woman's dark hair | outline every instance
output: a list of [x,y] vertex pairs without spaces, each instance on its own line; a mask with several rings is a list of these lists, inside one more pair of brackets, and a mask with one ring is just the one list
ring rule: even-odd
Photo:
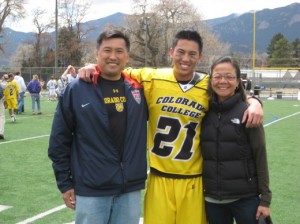
[[96,43],[97,41],[97,49],[99,48],[103,41],[104,40],[115,38],[120,38],[124,39],[125,43],[126,43],[126,47],[129,52],[130,48],[130,42],[129,37],[120,31],[118,30],[109,30],[102,32],[98,37]]
[[240,93],[243,101],[247,102],[247,96],[242,83],[241,77],[241,73],[240,68],[238,62],[231,57],[229,56],[225,56],[223,57],[222,57],[213,62],[210,69],[210,78],[208,88],[208,92],[211,101],[216,101],[217,99],[217,95],[212,89],[211,81],[213,73],[214,68],[218,65],[223,63],[227,63],[231,64],[234,68],[236,73],[237,79],[239,83],[237,89],[236,87],[235,93]]
[[225,57],[221,57],[215,61],[213,63],[211,66],[210,71],[210,75],[212,75],[213,71],[214,68],[219,64],[226,63],[230,63],[234,68],[235,69],[237,78],[240,78],[241,76],[240,68],[238,62],[231,57],[229,56],[223,56]]
[[189,30],[183,30],[181,31],[180,31],[176,34],[174,39],[173,41],[172,48],[174,49],[176,46],[179,40],[191,40],[196,42],[197,43],[198,43],[199,48],[198,48],[200,55],[202,52],[203,46],[203,42],[201,37],[199,33],[197,31]]

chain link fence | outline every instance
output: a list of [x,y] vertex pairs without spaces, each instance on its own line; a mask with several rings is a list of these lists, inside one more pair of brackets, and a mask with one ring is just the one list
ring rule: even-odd
[[20,69],[11,67],[9,68],[4,68],[0,69],[1,78],[4,73],[14,73],[14,74],[18,71],[20,71],[24,79],[25,83],[27,83],[31,80],[33,75],[36,74],[38,75],[41,81],[47,81],[53,76],[56,78],[60,78],[61,74],[62,75],[66,68],[64,68],[60,67],[55,69],[54,67],[27,67]]
[[[247,78],[251,80],[251,88],[253,92],[256,91],[262,97],[276,96],[274,98],[286,98],[297,99],[298,95],[298,92],[300,92],[300,70],[290,70],[286,69],[274,70],[254,70],[248,69],[246,70],[242,69],[242,73]],[[41,68],[33,67],[28,67],[26,68],[22,68],[21,71],[23,77],[26,83],[27,83],[31,80],[33,75],[38,73],[39,79],[45,83],[53,76],[56,78],[60,78],[66,68],[62,67],[57,68],[51,67],[39,67]],[[14,73],[20,70],[16,68],[11,67],[9,68],[0,68],[0,76],[6,73]]]
[[298,99],[300,90],[300,70],[291,70],[284,69],[280,70],[242,70],[241,72],[245,74],[252,82],[252,88],[253,94],[258,95],[263,98],[287,99]]

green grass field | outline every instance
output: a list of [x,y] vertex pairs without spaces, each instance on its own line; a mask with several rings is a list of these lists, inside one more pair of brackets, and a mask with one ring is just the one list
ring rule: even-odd
[[[73,211],[66,208],[61,209],[60,207],[63,203],[56,185],[50,161],[47,156],[48,140],[54,112],[57,102],[50,102],[44,97],[41,104],[43,115],[31,115],[31,104],[30,97],[26,97],[25,114],[19,115],[16,123],[11,123],[8,116],[6,116],[5,139],[0,141],[0,224],[28,223],[43,224],[60,224],[73,222]],[[300,169],[300,101],[293,101],[276,100],[272,101],[263,101],[265,117],[264,120],[267,142],[271,187],[273,194],[273,198],[271,208],[271,215],[275,224],[286,224],[299,222],[300,218],[300,193],[299,189],[300,185],[300,179],[298,173]],[[12,206],[3,211],[4,206]],[[52,209],[57,209],[57,211],[52,211]]]

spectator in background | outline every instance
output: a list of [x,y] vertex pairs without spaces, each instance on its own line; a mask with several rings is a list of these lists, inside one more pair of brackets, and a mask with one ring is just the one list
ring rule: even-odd
[[19,87],[19,93],[20,97],[18,101],[18,109],[17,114],[22,114],[20,113],[24,112],[24,96],[26,89],[26,87],[23,77],[22,77],[20,72],[16,72],[14,79],[17,83]]
[[4,91],[7,86],[7,82],[8,76],[7,74],[4,74],[1,79],[0,82],[0,140],[3,139],[4,139],[4,135],[5,121],[5,114],[4,97]]
[[56,90],[55,92],[56,87],[56,83],[54,77],[55,76],[51,76],[51,78],[47,83],[47,88],[49,91],[49,96],[48,94],[49,100],[52,100],[50,101],[55,100],[56,100]]
[[62,94],[64,88],[64,84],[61,78],[60,77],[57,81],[56,91],[55,89],[57,98],[58,100],[59,98]]
[[12,121],[13,123],[16,121],[15,112],[19,111],[18,110],[18,101],[20,97],[19,94],[19,87],[17,83],[14,79],[14,75],[15,74],[11,73],[8,76],[7,85],[6,89],[4,91],[4,95],[7,105],[11,119],[11,123]]
[[252,86],[252,82],[248,77],[247,79],[247,74],[245,73],[241,73],[241,76],[242,84],[244,88],[244,89],[248,95],[251,95],[251,91],[250,93]]
[[62,75],[61,77],[64,82],[65,86],[69,84],[70,82],[76,78],[77,78],[77,74],[75,68],[71,65],[69,65]]
[[36,74],[34,74],[32,79],[29,83],[27,87],[27,89],[29,92],[31,96],[32,102],[32,114],[34,115],[36,114],[35,109],[35,101],[37,105],[37,114],[42,114],[40,104],[40,99],[41,85],[39,81],[38,75]]
[[[45,81],[41,79],[39,79],[40,85],[41,85],[41,89],[40,94],[45,90]],[[38,77],[38,74],[37,75]],[[41,96],[42,98],[42,95]]]

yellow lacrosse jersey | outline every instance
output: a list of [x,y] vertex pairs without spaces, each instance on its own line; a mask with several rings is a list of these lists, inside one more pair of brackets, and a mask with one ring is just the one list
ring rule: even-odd
[[193,79],[187,84],[182,85],[175,79],[172,68],[162,69],[154,69],[150,68],[136,69],[127,68],[125,71],[129,76],[137,80],[143,85],[149,111],[148,132],[148,151],[150,167],[162,173],[172,176],[190,176],[202,174],[202,157],[200,149],[200,133],[202,120],[206,112],[208,111],[209,99],[207,92],[208,84],[208,75],[201,73],[194,73]]
[[6,100],[13,99],[17,99],[17,94],[19,91],[19,87],[16,81],[14,80],[10,81],[7,81],[7,86],[5,90],[4,91],[4,95]]

